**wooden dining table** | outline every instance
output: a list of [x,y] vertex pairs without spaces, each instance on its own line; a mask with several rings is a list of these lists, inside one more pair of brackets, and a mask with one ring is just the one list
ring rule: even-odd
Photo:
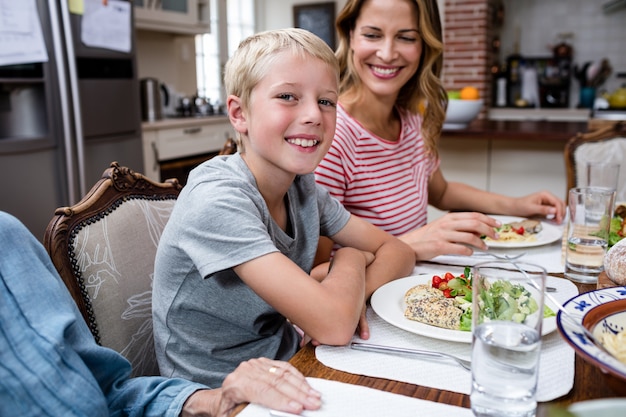
[[[469,408],[470,404],[469,395],[392,380],[353,374],[333,369],[325,366],[316,359],[315,347],[309,344],[299,351],[289,362],[307,377],[320,378],[364,386],[415,398]],[[571,403],[594,399],[614,397],[618,396],[608,384],[604,374],[596,366],[592,365],[576,355],[575,362],[575,372],[573,388],[568,394],[554,400],[538,404],[537,417],[549,417],[549,410],[553,407],[566,407]],[[587,284],[575,283],[580,293],[589,291],[607,283],[606,276],[596,284]],[[551,274],[558,277],[560,274]]]

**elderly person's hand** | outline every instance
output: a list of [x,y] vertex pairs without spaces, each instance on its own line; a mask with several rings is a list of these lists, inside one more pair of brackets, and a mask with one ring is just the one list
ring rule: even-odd
[[188,398],[182,410],[181,417],[203,416],[208,417],[228,417],[236,406],[242,403],[256,403],[271,408],[299,415],[304,410],[315,410],[321,407],[321,397],[320,393],[311,388],[302,374],[289,363],[262,358],[242,362],[224,381],[222,387],[218,389],[197,391]]

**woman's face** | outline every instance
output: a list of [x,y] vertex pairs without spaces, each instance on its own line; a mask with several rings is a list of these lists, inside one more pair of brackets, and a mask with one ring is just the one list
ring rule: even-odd
[[362,82],[363,86],[376,96],[395,100],[401,88],[415,73],[419,66],[422,49],[422,42],[418,31],[417,10],[414,2],[407,0],[368,0],[364,4],[355,23],[355,27],[350,36],[350,46],[353,53],[353,63],[356,71]]

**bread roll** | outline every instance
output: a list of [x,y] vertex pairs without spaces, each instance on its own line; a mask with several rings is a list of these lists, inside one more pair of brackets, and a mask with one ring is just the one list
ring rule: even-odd
[[617,243],[606,253],[604,260],[604,269],[609,279],[617,285],[626,285],[626,237]]

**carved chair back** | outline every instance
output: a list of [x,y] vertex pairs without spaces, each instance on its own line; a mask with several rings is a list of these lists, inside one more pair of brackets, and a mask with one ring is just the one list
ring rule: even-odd
[[58,208],[45,233],[44,245],[98,343],[122,353],[133,364],[133,376],[159,374],[154,351],[151,304],[154,263],[158,242],[182,187],[175,178],[161,183],[153,182],[141,174],[113,162],[83,199],[73,206]]

